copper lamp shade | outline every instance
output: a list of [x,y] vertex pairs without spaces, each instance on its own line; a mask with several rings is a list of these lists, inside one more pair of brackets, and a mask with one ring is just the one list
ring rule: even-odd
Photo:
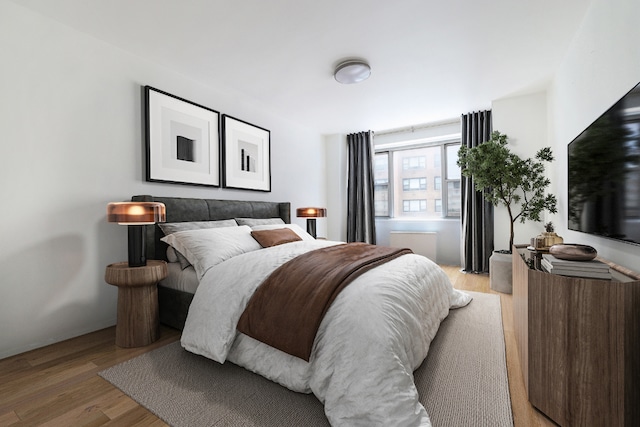
[[296,216],[298,217],[307,218],[307,232],[315,238],[316,238],[316,218],[321,217],[326,217],[326,209],[317,207],[306,207],[302,208],[298,208],[296,211]]
[[307,207],[303,208],[297,208],[296,213],[297,217],[312,218],[322,217],[326,217],[326,209],[324,208],[310,207]]
[[116,222],[122,225],[147,225],[166,221],[166,211],[164,203],[152,202],[112,202],[107,205],[107,222]]
[[112,202],[107,205],[107,221],[129,226],[128,227],[128,261],[129,267],[140,267],[146,265],[146,257],[144,253],[145,241],[144,225],[148,225],[166,221],[166,209],[164,203],[152,202]]

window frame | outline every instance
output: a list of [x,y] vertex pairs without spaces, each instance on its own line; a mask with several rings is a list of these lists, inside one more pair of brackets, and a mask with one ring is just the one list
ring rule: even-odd
[[[394,219],[392,218],[405,219],[397,216],[394,208],[396,195],[394,189],[396,184],[394,178],[395,173],[393,165],[393,153],[399,151],[422,148],[440,147],[441,186],[441,190],[442,209],[440,219],[461,219],[461,212],[453,215],[449,215],[449,208],[448,204],[449,196],[448,192],[449,188],[449,182],[460,182],[461,179],[449,178],[447,156],[447,146],[461,146],[461,139],[460,135],[447,135],[440,138],[427,138],[409,141],[404,141],[396,143],[382,144],[378,147],[374,147],[374,156],[384,153],[387,153],[387,169],[388,173],[387,188],[388,215],[376,216],[376,219]],[[424,218],[423,220],[435,219],[433,218]]]

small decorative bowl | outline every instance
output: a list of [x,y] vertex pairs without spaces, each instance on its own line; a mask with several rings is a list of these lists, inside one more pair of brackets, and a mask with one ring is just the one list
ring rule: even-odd
[[559,259],[577,261],[589,261],[594,259],[597,255],[597,251],[591,246],[579,244],[568,244],[557,244],[550,247],[549,250],[550,254]]

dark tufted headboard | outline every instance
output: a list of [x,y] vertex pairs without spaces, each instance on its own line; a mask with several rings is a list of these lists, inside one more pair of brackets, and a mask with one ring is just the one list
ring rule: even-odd
[[[131,198],[132,201],[151,201],[164,203],[166,207],[166,222],[200,221],[217,220],[239,218],[281,218],[286,223],[290,223],[290,202],[270,202],[225,200],[167,197],[156,197],[148,195],[136,195]],[[161,229],[156,224],[145,226],[145,242],[147,259],[159,259],[166,260],[166,243],[159,241],[164,235]]]

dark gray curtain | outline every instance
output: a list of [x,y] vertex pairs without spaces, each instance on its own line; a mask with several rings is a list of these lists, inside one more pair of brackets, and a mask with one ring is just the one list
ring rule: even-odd
[[[473,179],[462,177],[461,184],[462,210],[461,214],[462,232],[462,245],[461,262],[463,270],[467,272],[484,273],[489,272],[489,258],[492,253],[494,244],[493,239],[493,206],[484,200],[482,193],[475,190]],[[461,115],[461,133],[463,146],[474,147],[490,139],[492,129],[491,110],[465,114]]]
[[373,132],[368,131],[347,135],[348,153],[347,234],[347,242],[362,242],[376,244],[375,227],[374,187],[373,168]]

